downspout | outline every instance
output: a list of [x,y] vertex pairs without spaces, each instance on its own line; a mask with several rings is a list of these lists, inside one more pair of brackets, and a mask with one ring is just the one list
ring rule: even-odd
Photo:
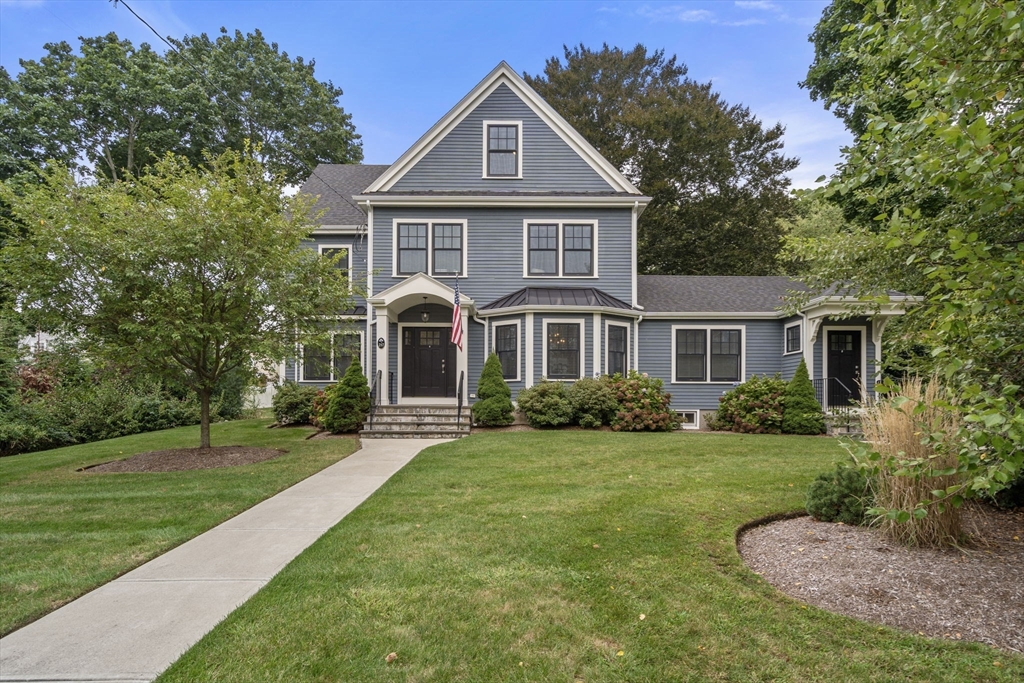
[[635,201],[631,213],[631,280],[632,306],[637,307],[637,229],[638,221],[639,201]]
[[639,339],[640,333],[639,326],[644,317],[642,314],[636,319],[636,333],[634,336],[634,343],[633,368],[635,371],[639,371]]

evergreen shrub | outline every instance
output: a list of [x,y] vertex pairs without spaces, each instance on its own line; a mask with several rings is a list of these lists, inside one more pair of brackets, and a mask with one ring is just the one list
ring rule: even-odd
[[612,429],[616,431],[670,431],[678,427],[678,415],[670,409],[671,395],[663,391],[663,384],[660,379],[652,378],[645,373],[630,371],[626,377],[616,377],[609,380],[619,407],[612,421]]
[[511,391],[504,379],[499,358],[495,353],[491,353],[487,358],[478,383],[477,392],[478,400],[472,405],[472,413],[475,423],[486,426],[508,426],[514,421],[514,407],[511,401]]
[[796,372],[786,388],[784,400],[782,431],[788,434],[817,435],[825,432],[824,415],[822,409],[815,396],[814,388],[811,382],[805,362],[801,360]]
[[612,379],[605,376],[599,379],[582,378],[571,385],[568,391],[568,396],[573,409],[573,421],[585,428],[594,428],[610,424],[621,407],[612,386]]
[[371,405],[368,383],[357,358],[353,358],[341,381],[325,389],[326,403],[321,420],[324,428],[333,433],[353,432],[358,430],[366,419]]
[[711,425],[713,429],[749,433],[764,433],[779,434],[782,430],[784,397],[786,392],[787,384],[779,375],[771,376],[755,376],[719,397],[719,407],[714,420]]
[[851,525],[859,525],[864,523],[868,500],[870,498],[867,478],[860,470],[843,463],[837,463],[834,471],[820,474],[809,487],[807,492],[806,507],[807,512],[818,521],[833,522],[840,522]]
[[517,398],[518,406],[525,416],[529,424],[536,428],[564,426],[571,423],[573,416],[573,408],[568,396],[568,391],[562,382],[545,381],[520,391]]

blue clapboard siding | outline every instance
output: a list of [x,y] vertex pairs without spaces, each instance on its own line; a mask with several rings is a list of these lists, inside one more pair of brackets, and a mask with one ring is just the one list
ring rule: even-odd
[[[523,287],[596,287],[628,303],[631,299],[631,211],[627,208],[608,209],[462,208],[434,208],[376,207],[373,218],[374,262],[373,291],[378,293],[404,280],[399,277],[392,277],[394,221],[439,220],[467,220],[468,273],[459,281],[461,293],[481,306]],[[597,221],[598,278],[524,278],[524,221]],[[454,278],[438,278],[449,286],[454,286]]]
[[[570,147],[507,86],[502,84],[486,98],[396,183],[388,192],[400,194],[404,191],[458,191],[473,190],[496,191],[553,191],[606,192],[614,189]],[[522,121],[522,179],[484,179],[483,128],[485,120]]]
[[465,331],[464,340],[464,347],[468,354],[466,385],[464,393],[464,404],[470,404],[476,400],[469,396],[475,396],[477,391],[478,383],[484,362],[485,324],[477,323],[471,317],[468,321],[468,327]]
[[643,320],[639,326],[639,371],[661,379],[667,391],[672,395],[672,408],[677,409],[693,409],[712,410],[717,409],[719,396],[732,388],[731,384],[672,383],[672,325],[720,326],[724,327],[741,325],[745,326],[744,344],[746,379],[754,375],[772,375],[781,371],[781,320],[665,320]]
[[[319,245],[346,246],[350,249],[351,257],[351,269],[350,280],[355,289],[359,291],[365,291],[367,281],[368,245],[366,235],[340,234],[336,235],[326,234],[317,234],[302,242],[302,247],[319,250]],[[353,298],[354,305],[365,305],[365,298],[360,295]]]
[[[780,339],[779,352],[781,354],[781,369],[783,378],[788,381],[793,377],[803,357],[802,351],[785,355],[785,345],[784,330],[785,326],[803,320],[798,316],[793,316],[782,321],[780,328]],[[811,368],[807,368],[810,374]]]

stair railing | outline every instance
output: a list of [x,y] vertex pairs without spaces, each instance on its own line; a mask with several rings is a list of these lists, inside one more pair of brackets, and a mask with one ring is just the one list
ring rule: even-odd
[[850,412],[853,408],[855,393],[838,378],[829,377],[812,380],[816,399],[825,411],[845,413]]
[[370,391],[370,407],[368,419],[369,429],[373,430],[373,422],[377,406],[379,403],[379,393],[382,376],[382,370],[378,370],[374,377]]
[[389,404],[396,404],[395,395],[395,371],[389,371],[388,384],[388,400]]
[[463,402],[464,371],[460,371],[457,393],[457,427],[461,427],[461,418]]

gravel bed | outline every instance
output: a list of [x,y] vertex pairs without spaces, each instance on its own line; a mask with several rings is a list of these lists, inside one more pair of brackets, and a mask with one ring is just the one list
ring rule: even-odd
[[80,470],[89,473],[134,472],[164,472],[209,469],[251,464],[274,458],[288,452],[284,450],[265,448],[234,446],[225,446],[206,449],[194,448],[171,449],[141,453],[126,459],[105,463]]
[[1004,512],[976,504],[964,510],[964,527],[971,537],[966,547],[954,550],[907,548],[889,542],[875,529],[819,522],[805,516],[750,528],[739,537],[738,550],[749,566],[771,584],[791,597],[827,610],[937,638],[977,641],[1014,652],[1024,652],[1024,511]]

